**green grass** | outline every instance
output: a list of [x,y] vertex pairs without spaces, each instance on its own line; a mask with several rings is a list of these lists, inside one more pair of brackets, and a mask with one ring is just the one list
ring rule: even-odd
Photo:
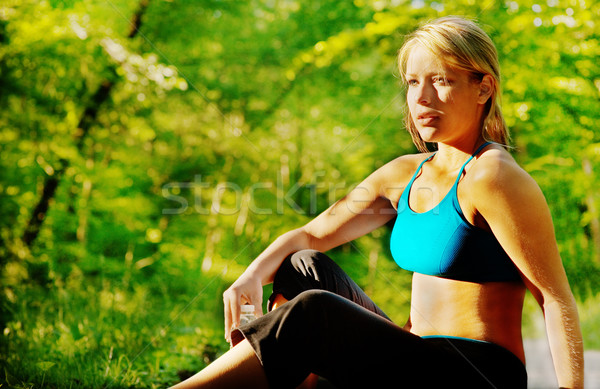
[[26,283],[9,285],[5,291],[11,318],[3,332],[0,377],[1,387],[28,388],[73,388],[77,387],[98,388],[156,388],[175,383],[199,370],[228,348],[222,336],[222,316],[220,297],[224,284],[219,277],[207,275],[192,279],[169,280],[163,276],[154,275],[150,277],[131,280],[124,286],[123,277],[87,276],[75,267],[66,279],[56,279],[48,286]]
[[[173,384],[195,373],[228,349],[222,334],[222,291],[239,274],[240,268],[226,270],[216,265],[207,273],[193,270],[172,275],[159,269],[149,273],[129,270],[122,265],[105,263],[102,271],[86,273],[74,265],[62,276],[52,270],[46,284],[34,283],[23,264],[13,263],[5,268],[4,300],[10,317],[1,336],[0,373],[1,388],[158,388]],[[371,291],[375,301],[385,309],[385,304],[396,301],[395,308],[389,307],[395,320],[401,321],[406,316],[408,300],[399,302],[399,292],[388,286],[391,281],[404,291],[406,274],[387,272],[388,262],[381,261]],[[578,304],[586,348],[600,349],[600,294]],[[541,312],[532,297],[528,296],[525,306],[524,337],[544,337],[544,330],[539,319]]]

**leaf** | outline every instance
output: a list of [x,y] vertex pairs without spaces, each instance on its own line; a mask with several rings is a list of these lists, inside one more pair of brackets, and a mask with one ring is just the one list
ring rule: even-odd
[[51,368],[56,364],[53,362],[45,361],[41,361],[43,362],[38,362],[36,365],[38,368],[44,372],[48,371]]

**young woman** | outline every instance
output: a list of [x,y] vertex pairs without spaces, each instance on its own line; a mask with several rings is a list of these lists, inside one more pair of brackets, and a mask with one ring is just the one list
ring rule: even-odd
[[[498,103],[500,75],[496,50],[489,37],[475,23],[459,18],[443,18],[425,25],[409,36],[399,53],[399,70],[407,86],[407,126],[421,154],[401,156],[372,173],[359,186],[305,226],[285,233],[274,241],[224,293],[226,338],[237,345],[195,376],[176,386],[204,388],[247,387],[295,388],[312,372],[324,377],[338,387],[408,387],[526,388],[527,382],[521,331],[522,304],[528,288],[543,309],[556,374],[561,388],[583,388],[583,352],[577,310],[558,251],[549,210],[540,188],[504,148],[509,137]],[[323,252],[364,235],[397,217],[391,239],[392,256],[401,267],[413,271],[411,311],[408,322],[402,327],[395,325]],[[275,288],[268,307],[278,307],[251,323],[231,331],[239,322],[240,304],[262,305],[262,286],[273,281]],[[437,153],[427,153],[426,142],[437,144]]]

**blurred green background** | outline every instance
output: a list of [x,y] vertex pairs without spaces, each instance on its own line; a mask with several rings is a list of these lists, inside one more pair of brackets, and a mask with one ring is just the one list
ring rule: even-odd
[[[223,340],[222,292],[278,234],[306,223],[378,167],[401,154],[415,151],[402,123],[404,98],[394,60],[405,35],[423,22],[446,14],[476,18],[497,44],[502,67],[504,112],[513,135],[514,157],[539,182],[550,204],[562,257],[579,304],[586,348],[600,348],[600,233],[599,210],[600,135],[596,132],[600,113],[600,4],[587,0],[443,1],[141,0],[2,0],[0,7],[0,380],[2,387],[113,387],[160,387],[177,381],[200,369],[229,347]],[[410,274],[397,268],[388,252],[389,226],[335,250],[332,255],[393,319],[402,324],[408,315]],[[525,337],[544,336],[533,316],[540,311],[528,297],[524,319]]]

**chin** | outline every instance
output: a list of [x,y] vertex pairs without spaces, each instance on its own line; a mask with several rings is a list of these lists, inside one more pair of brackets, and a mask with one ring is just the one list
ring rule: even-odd
[[422,128],[418,129],[419,134],[421,138],[422,139],[426,142],[437,142],[437,129],[427,127],[429,128]]

